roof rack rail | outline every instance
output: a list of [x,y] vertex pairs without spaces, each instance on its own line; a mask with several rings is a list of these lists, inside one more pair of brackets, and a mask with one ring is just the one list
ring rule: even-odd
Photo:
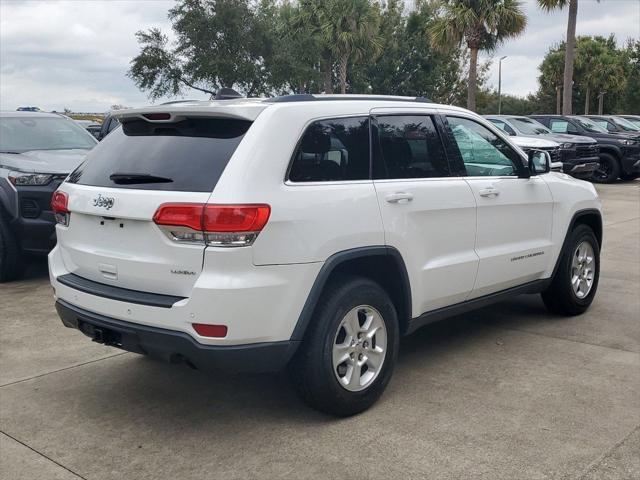
[[184,100],[176,100],[172,101],[164,102],[158,105],[167,105],[183,103],[197,102],[201,100],[186,99],[182,99]]
[[329,96],[325,97],[321,95],[317,96],[312,94],[292,94],[273,97],[264,100],[265,102],[274,103],[286,103],[306,101],[339,101],[362,100],[394,101],[403,102],[410,102],[433,103],[427,97],[396,97],[380,95],[365,95],[351,96],[347,95],[343,97],[335,96]]

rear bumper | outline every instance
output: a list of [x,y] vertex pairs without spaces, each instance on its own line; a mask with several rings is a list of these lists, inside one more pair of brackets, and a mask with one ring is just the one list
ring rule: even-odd
[[203,370],[221,370],[229,372],[260,372],[277,371],[283,368],[294,354],[299,344],[297,341],[268,342],[242,345],[222,346],[204,345],[197,342],[187,333],[126,322],[84,310],[59,299],[56,303],[56,309],[65,327],[77,329],[97,342],[132,352],[142,354],[172,363],[185,363]]
[[[56,298],[85,311],[135,325],[179,332],[190,336],[197,344],[220,347],[281,342],[290,340],[311,287],[321,267],[322,263],[306,264],[255,266],[251,264],[251,250],[205,252],[207,267],[200,273],[189,293],[178,296],[140,289],[130,290],[131,284],[92,275],[89,267],[94,260],[89,257],[83,272],[79,272],[64,244],[59,243],[49,255],[49,271]],[[227,336],[219,338],[201,336],[194,330],[193,323],[226,325],[228,329]]]

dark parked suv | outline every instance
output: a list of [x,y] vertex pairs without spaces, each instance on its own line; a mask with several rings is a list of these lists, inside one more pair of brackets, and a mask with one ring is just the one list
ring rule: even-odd
[[557,151],[559,158],[554,158],[552,153],[552,161],[560,160],[563,164],[563,172],[575,177],[588,180],[592,177],[599,164],[599,146],[596,140],[587,136],[572,135],[552,132],[545,126],[533,119],[518,115],[484,115],[487,119],[510,136],[535,138],[548,140],[559,143],[559,147]]
[[60,184],[84,159],[87,152],[97,144],[93,136],[73,120],[58,114],[21,111],[0,113],[0,282],[12,280],[21,274],[25,255],[46,255],[56,243],[54,214],[51,209],[51,196]]
[[531,115],[530,117],[545,125],[554,133],[564,133],[587,136],[596,139],[600,146],[600,166],[594,173],[592,180],[601,183],[610,183],[619,178],[630,180],[640,177],[640,137],[637,133],[627,132],[610,132],[591,119],[579,116],[545,115]]
[[592,115],[587,115],[584,117],[589,118],[602,127],[606,129],[610,132],[617,132],[637,134],[640,135],[640,127],[630,121],[618,116]]
[[120,125],[119,120],[111,115],[112,114],[107,114],[103,121],[100,129],[96,136],[97,139],[101,141],[103,139],[112,131]]

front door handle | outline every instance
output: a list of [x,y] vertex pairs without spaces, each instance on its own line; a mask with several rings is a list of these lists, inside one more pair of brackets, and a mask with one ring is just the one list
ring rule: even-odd
[[499,195],[499,190],[493,187],[487,187],[489,188],[480,189],[478,194],[482,197],[494,197]]
[[403,203],[401,204],[407,203],[413,200],[413,194],[404,192],[396,192],[386,196],[385,199],[388,203]]

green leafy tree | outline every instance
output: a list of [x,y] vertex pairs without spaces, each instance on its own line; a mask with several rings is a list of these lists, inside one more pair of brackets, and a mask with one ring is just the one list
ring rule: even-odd
[[133,59],[128,73],[138,87],[149,92],[152,98],[181,94],[185,86],[211,94],[221,87],[234,87],[250,95],[264,93],[267,89],[264,72],[264,56],[270,44],[266,29],[258,20],[255,8],[246,0],[183,0],[168,12],[177,40],[175,46],[169,45],[167,36],[158,29],[137,32],[136,36],[142,52]]
[[615,95],[620,91],[624,82],[624,71],[621,64],[621,53],[617,50],[615,37],[611,36],[607,39],[600,37],[578,37],[575,60],[578,84],[584,99],[584,114],[590,114],[590,102],[593,95],[606,92]]
[[434,9],[432,4],[426,0],[417,2],[414,9],[407,14],[404,13],[404,3],[400,0],[391,0],[381,7],[379,34],[381,48],[384,54],[376,58],[372,55],[366,55],[364,60],[353,65],[350,71],[349,83],[354,91],[381,94],[416,96],[424,96],[436,101],[459,104],[466,90],[465,52],[454,45],[449,50],[433,49],[428,36],[428,29],[433,20]]
[[568,17],[566,39],[566,45],[564,62],[562,114],[569,115],[572,113],[573,93],[573,82],[576,40],[576,30],[578,7],[578,0],[538,0],[539,6],[547,12],[564,8],[568,6]]
[[620,64],[624,74],[624,78],[622,84],[620,93],[617,97],[617,101],[612,106],[611,111],[615,113],[623,113],[636,114],[640,113],[640,39],[631,39],[627,41],[625,48],[620,53]]
[[538,100],[540,111],[534,113],[546,113],[554,111],[557,115],[562,113],[562,95],[564,72],[564,44],[559,44],[551,47],[548,51],[539,67],[541,73],[538,79],[540,87],[538,94]]
[[266,66],[271,75],[270,81],[277,93],[316,93],[322,90],[320,66],[321,60],[318,54],[320,47],[318,38],[309,31],[300,27],[298,20],[300,16],[299,6],[290,2],[285,2],[275,7],[275,12],[271,14],[272,18],[271,26],[273,30],[273,48],[266,60]]
[[526,18],[518,0],[440,0],[438,4],[437,17],[429,30],[431,41],[434,46],[440,48],[449,48],[451,44],[459,45],[465,42],[470,52],[468,84],[467,109],[476,110],[477,73],[478,55],[479,50],[493,50],[502,42],[523,32],[526,25]]
[[[525,97],[520,97],[513,95],[502,93],[501,108],[502,113],[508,115],[528,115],[536,113],[536,109],[538,104],[537,99],[534,95],[529,95]],[[483,114],[494,114],[498,109],[499,98],[497,90],[480,90],[478,94],[477,105],[478,113]]]
[[377,36],[379,15],[377,11],[377,7],[368,0],[301,0],[299,11],[299,30],[305,30],[315,37],[320,49],[324,74],[324,87],[325,93],[333,93],[333,73],[334,65],[338,63],[338,77],[341,93],[346,93],[347,81],[347,69],[351,60],[358,61],[362,59],[367,52],[377,54],[379,47],[379,41]]
[[[576,38],[574,78],[572,92],[573,96],[572,111],[576,111],[578,105],[584,106],[584,112],[593,111],[592,102],[603,92],[603,111],[614,112],[633,111],[633,96],[636,91],[631,86],[640,82],[636,82],[633,67],[632,53],[635,40],[629,41],[626,48],[619,48],[614,36],[606,38],[598,36],[592,37],[585,36]],[[539,89],[537,95],[539,113],[546,113],[553,110],[552,98],[556,95],[558,72],[563,70],[566,44],[562,42],[552,47],[547,53],[540,66]]]

